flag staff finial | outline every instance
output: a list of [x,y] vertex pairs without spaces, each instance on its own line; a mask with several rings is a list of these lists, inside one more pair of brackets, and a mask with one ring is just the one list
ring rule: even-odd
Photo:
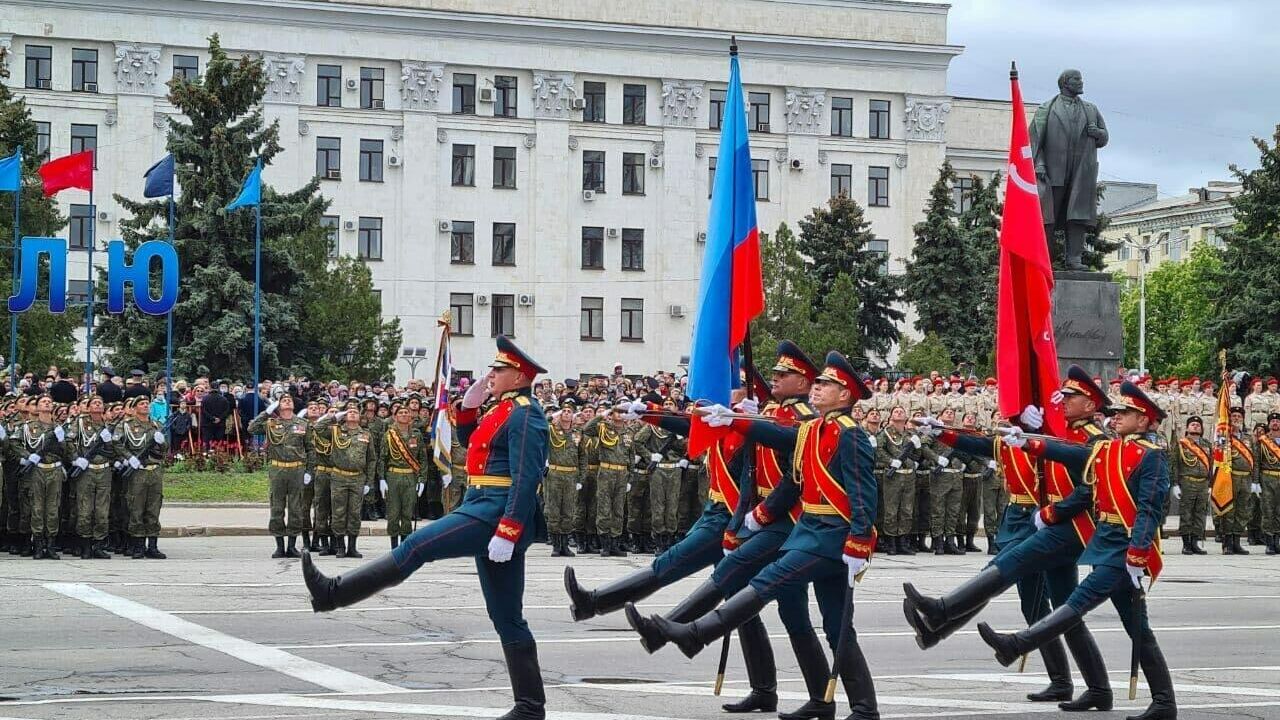
[[1011,61],[1010,78],[1012,80],[1018,80],[1018,71],[1016,65],[1016,61]]
[[738,56],[738,47],[736,39],[736,35],[731,35],[731,39],[729,51],[731,56]]

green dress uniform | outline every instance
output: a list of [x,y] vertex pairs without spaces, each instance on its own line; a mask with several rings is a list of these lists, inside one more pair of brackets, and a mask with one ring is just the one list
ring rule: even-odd
[[[366,422],[362,420],[362,425],[368,429],[373,437],[375,457],[380,459],[382,452],[382,446],[386,431],[390,424],[387,419],[375,416]],[[378,501],[382,496],[375,477],[370,481],[370,491],[363,495],[362,504],[362,512],[365,518],[373,519],[375,515],[375,511]]]
[[636,552],[646,549],[649,544],[648,537],[651,531],[650,508],[650,480],[654,464],[650,459],[651,443],[641,443],[641,432],[648,436],[652,426],[641,422],[642,427],[637,429],[632,421],[624,432],[632,449],[633,455],[627,481],[625,534],[624,547]]
[[[331,457],[333,448],[331,431],[327,426],[333,420],[326,420],[330,416],[325,416],[309,427],[310,441],[314,456],[313,477],[312,484],[304,487],[304,503],[307,499],[307,491],[310,490],[314,520],[314,532],[315,542],[320,542],[323,537],[328,547],[320,554],[332,554],[331,538],[334,533],[332,523],[332,470]],[[311,551],[315,549],[310,543],[305,543]]]
[[543,485],[544,509],[554,556],[573,556],[568,547],[568,537],[575,529],[577,506],[576,501],[586,467],[586,459],[579,434],[571,429],[566,431],[553,423],[549,429],[548,464],[547,476]]
[[1258,442],[1258,452],[1259,483],[1261,487],[1261,524],[1267,554],[1273,555],[1280,551],[1280,438],[1273,434],[1268,434],[1261,437]]
[[649,449],[649,459],[653,466],[649,482],[650,522],[652,537],[664,544],[666,536],[673,536],[678,529],[679,497],[683,468],[689,464],[686,459],[687,441],[678,435],[660,427],[646,424],[637,437],[644,437]]
[[[378,457],[375,450],[377,444],[371,430],[361,426],[351,429],[344,423],[335,423],[327,428],[327,441],[333,445],[329,455],[332,505],[331,522],[336,546],[335,555],[341,557],[360,557],[355,543],[361,527],[362,500],[373,484],[377,469]],[[343,541],[344,535],[347,541],[345,547]]]
[[34,419],[27,422],[19,431],[18,442],[20,457],[26,460],[26,482],[29,488],[31,501],[30,532],[34,540],[42,549],[47,548],[59,529],[59,515],[63,484],[66,475],[64,467],[68,452],[63,440],[58,440],[54,424]]
[[6,515],[4,521],[4,528],[10,540],[9,553],[15,555],[31,555],[31,530],[30,526],[31,510],[30,484],[24,473],[20,472],[22,466],[18,459],[25,459],[29,453],[21,453],[21,434],[24,423],[16,413],[3,424],[5,438],[0,443],[3,452],[4,493],[6,500]]
[[705,462],[706,458],[704,454],[700,458],[690,459],[682,474],[677,512],[677,535],[688,532],[698,517],[709,495],[710,479]]
[[314,465],[314,456],[310,443],[309,422],[296,416],[286,419],[271,416],[264,410],[248,424],[249,435],[265,434],[268,465],[270,507],[269,531],[277,540],[277,549],[281,556],[296,556],[296,551],[291,555],[282,548],[283,538],[288,535],[291,548],[296,542],[296,537],[302,529],[302,488],[311,478],[311,469]]
[[[114,435],[104,422],[82,415],[72,424],[69,439],[73,449],[72,454],[83,469],[77,479],[77,518],[76,533],[84,541],[86,548],[82,553],[82,558],[91,554],[102,557],[101,547],[108,534],[111,496],[112,466],[114,455],[111,445]],[[95,543],[93,548],[87,548],[90,542]]]
[[1258,483],[1257,462],[1257,449],[1251,437],[1246,433],[1233,433],[1231,439],[1231,464],[1232,486],[1235,500],[1233,509],[1218,518],[1218,533],[1223,544],[1223,554],[1237,553],[1246,555],[1248,551],[1239,546],[1239,537],[1246,532],[1251,508],[1249,501],[1252,497],[1252,487]]
[[930,440],[931,447],[936,455],[935,463],[937,467],[930,488],[930,514],[929,525],[935,554],[964,554],[964,550],[955,545],[954,537],[962,534],[960,521],[962,498],[966,468],[965,455],[948,446]]
[[883,478],[885,510],[883,525],[885,532],[882,542],[888,554],[903,552],[914,553],[914,549],[909,542],[907,536],[912,533],[916,498],[916,472],[921,459],[927,459],[933,454],[916,434],[904,429],[900,431],[887,424],[876,437],[875,464],[886,468]]
[[1209,479],[1213,453],[1212,445],[1200,435],[1188,435],[1181,438],[1170,454],[1173,473],[1173,485],[1181,495],[1179,501],[1179,532],[1183,539],[1183,554],[1199,554],[1203,552],[1194,543],[1205,538],[1205,522],[1209,505]]
[[[451,470],[448,483],[442,490],[442,502],[445,513],[452,512],[462,503],[466,493],[468,484],[468,476],[466,466],[466,448],[459,443],[456,425],[451,438],[450,460]],[[449,422],[454,423],[452,417]]]
[[598,543],[595,496],[598,470],[598,440],[587,434],[585,424],[581,432],[580,449],[585,461],[585,469],[581,480],[583,487],[578,494],[575,527],[585,536],[579,546],[591,551],[598,551]]
[[584,428],[584,435],[591,438],[598,454],[598,462],[596,480],[596,530],[602,545],[601,554],[620,555],[624,552],[618,545],[622,533],[628,480],[629,463],[632,459],[630,439],[602,416],[596,416]]
[[[164,438],[160,425],[150,420],[140,420],[129,416],[117,424],[112,443],[116,458],[134,469],[126,478],[126,501],[128,516],[127,534],[133,537],[132,558],[137,559],[144,557],[163,558],[156,545],[161,528],[159,518],[163,502],[163,470],[164,443],[155,437]],[[148,546],[142,546],[144,537]],[[128,471],[122,464],[122,471]]]
[[387,532],[392,538],[392,547],[413,531],[412,523],[419,485],[425,482],[427,455],[427,444],[420,430],[410,425],[407,430],[393,423],[385,432],[381,443],[382,451],[379,461],[378,474],[386,503]]

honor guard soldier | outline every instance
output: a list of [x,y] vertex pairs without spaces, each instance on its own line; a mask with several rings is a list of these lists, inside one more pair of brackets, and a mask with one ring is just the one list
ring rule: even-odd
[[[963,463],[961,502],[958,518],[958,530],[963,529],[963,537],[956,536],[956,544],[967,552],[981,552],[974,542],[978,525],[982,518],[982,485],[987,474],[992,471],[987,467],[991,460],[960,452],[959,456]],[[962,417],[962,427],[971,432],[979,432],[978,417],[974,412],[965,412]]]
[[[548,428],[541,404],[530,393],[534,377],[546,371],[506,337],[500,335],[496,340],[498,351],[489,374],[468,388],[456,418],[460,442],[468,448],[469,489],[460,508],[415,531],[390,553],[341,576],[328,579],[314,566],[309,553],[303,553],[303,572],[314,610],[320,612],[351,605],[402,582],[425,563],[449,558],[474,557],[489,617],[499,635],[515,698],[514,708],[498,720],[542,720],[545,716],[545,697],[535,641],[522,612],[526,551],[545,523],[536,498],[547,463]],[[489,396],[493,397],[492,406],[481,417],[479,410]]]
[[1205,539],[1205,524],[1209,501],[1209,480],[1212,468],[1213,448],[1210,442],[1204,438],[1202,419],[1197,415],[1190,415],[1186,421],[1185,433],[1171,453],[1173,470],[1172,493],[1179,501],[1180,518],[1179,529],[1183,542],[1182,555],[1207,554],[1200,544]]
[[1251,554],[1241,544],[1240,537],[1247,531],[1249,500],[1255,493],[1260,494],[1257,472],[1256,447],[1253,439],[1244,427],[1244,409],[1232,406],[1229,410],[1231,470],[1234,502],[1232,509],[1217,519],[1217,527],[1222,547],[1222,554]]
[[[298,535],[302,528],[302,488],[311,483],[314,457],[310,444],[309,426],[304,416],[294,415],[294,397],[287,393],[272,402],[249,423],[248,430],[249,435],[265,435],[268,466],[270,509],[269,530],[274,537],[276,546],[272,558],[299,558],[296,544]],[[284,546],[288,536],[288,549]]]
[[1268,432],[1258,438],[1258,455],[1259,483],[1261,487],[1261,523],[1266,554],[1273,555],[1280,553],[1280,412],[1271,412],[1268,418]]
[[917,434],[907,427],[907,409],[896,406],[891,412],[889,421],[874,440],[876,466],[883,468],[883,492],[885,516],[881,523],[885,533],[886,554],[914,555],[917,549],[913,538],[915,507],[917,501],[916,484],[916,470],[922,460],[930,460],[934,455],[932,449],[926,447]]
[[552,548],[552,557],[573,557],[577,555],[568,547],[569,535],[573,532],[576,508],[575,500],[582,487],[581,481],[585,468],[585,455],[582,451],[579,433],[573,428],[574,414],[572,409],[567,408],[553,413],[549,436],[547,477],[544,483],[544,506]]
[[1156,443],[1153,431],[1165,415],[1135,384],[1122,383],[1120,402],[1108,409],[1117,438],[1100,440],[1090,445],[1070,444],[1055,440],[1028,439],[1016,428],[1010,428],[1006,443],[1025,448],[1032,454],[1059,463],[1087,477],[1070,496],[1042,509],[1038,516],[1051,525],[1066,523],[1083,512],[1094,511],[1098,525],[1079,561],[1094,568],[1062,605],[1024,631],[1008,634],[997,633],[984,623],[977,625],[982,639],[995,650],[998,661],[1007,667],[1020,656],[1081,625],[1084,615],[1110,598],[1128,635],[1138,647],[1140,664],[1153,698],[1148,708],[1128,720],[1173,720],[1177,715],[1172,679],[1146,614],[1146,603],[1141,581],[1148,574],[1154,583],[1162,567],[1159,523],[1169,485],[1167,452]]
[[112,443],[116,457],[121,463],[122,478],[126,489],[126,502],[128,509],[128,533],[132,540],[132,559],[165,559],[166,555],[158,550],[158,537],[161,529],[159,518],[163,502],[164,461],[166,437],[160,425],[150,419],[150,401],[146,395],[136,395],[125,401],[123,418],[116,428]]
[[[966,470],[965,455],[948,446],[933,444],[936,469],[931,474],[932,482],[930,488],[929,527],[934,555],[965,555],[964,545],[956,546],[955,538],[959,536],[961,501],[963,490],[963,476]],[[957,411],[952,406],[943,408],[939,418],[945,425],[954,425]]]
[[333,537],[328,540],[328,548],[320,553],[340,557],[363,558],[356,547],[361,525],[362,499],[369,491],[377,475],[378,460],[376,439],[371,431],[363,426],[359,404],[349,400],[344,409],[331,418],[320,419],[314,438],[317,447],[328,447],[327,458],[330,485],[331,509],[329,516]]
[[[655,555],[664,552],[673,544],[678,527],[678,515],[680,499],[680,489],[683,471],[689,464],[686,458],[687,442],[680,435],[646,422],[636,435],[638,440],[647,437],[652,449],[648,459],[653,464],[650,480],[650,523]],[[662,405],[664,412],[674,414],[677,410],[675,401],[667,398]]]
[[17,438],[21,465],[19,472],[27,486],[30,497],[30,530],[34,559],[61,559],[53,546],[58,530],[60,505],[65,471],[63,467],[68,451],[64,444],[67,434],[64,428],[54,420],[54,400],[45,394],[36,400],[35,416],[23,426]]
[[314,534],[309,543],[304,532],[304,545],[306,549],[324,556],[334,555],[332,515],[333,511],[332,484],[333,477],[331,457],[333,449],[332,432],[329,426],[337,423],[335,412],[351,410],[353,404],[358,423],[358,403],[352,400],[343,407],[335,406],[331,408],[324,402],[316,405],[326,411],[322,414],[308,415],[317,418],[310,426],[310,441],[314,457],[313,480],[311,487],[313,494]]
[[[315,420],[329,413],[329,403],[326,397],[321,397],[306,404],[306,417],[313,419],[308,424],[308,436],[307,441],[313,452],[311,465],[312,481],[303,486],[301,495],[302,513],[302,544],[304,548],[313,552],[319,552],[321,548],[319,538],[319,518],[316,513],[320,468],[323,464],[315,453]],[[325,487],[327,492],[328,485],[326,480]],[[327,527],[324,534],[328,533]]]
[[420,428],[415,425],[415,413],[410,403],[393,403],[392,423],[384,433],[378,467],[379,487],[386,503],[387,532],[393,550],[410,535],[417,501],[424,491],[426,468],[428,460],[428,445]]
[[99,395],[87,398],[88,412],[79,416],[71,425],[68,441],[73,458],[71,474],[77,485],[77,533],[81,541],[80,559],[107,559],[111,556],[105,551],[111,500],[112,463],[115,455],[111,444],[114,439],[112,430],[107,427],[104,417],[104,401]]

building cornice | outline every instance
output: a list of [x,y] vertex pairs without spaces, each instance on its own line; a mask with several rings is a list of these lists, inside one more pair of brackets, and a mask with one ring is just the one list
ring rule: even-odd
[[1109,235],[1117,232],[1122,229],[1134,229],[1139,233],[1149,233],[1174,228],[1218,223],[1224,219],[1231,219],[1234,215],[1229,203],[1221,202],[1214,207],[1201,209],[1191,212],[1173,212],[1167,211],[1155,213],[1148,217],[1132,217],[1119,220],[1113,218],[1105,233]]

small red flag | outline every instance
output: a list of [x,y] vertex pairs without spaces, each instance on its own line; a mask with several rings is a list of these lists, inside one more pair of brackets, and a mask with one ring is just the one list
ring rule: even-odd
[[1053,402],[1060,382],[1052,316],[1052,294],[1054,279],[1043,224],[1025,112],[1015,69],[1011,74],[1012,108],[1012,131],[1007,171],[1006,194],[999,240],[1000,249],[996,339],[999,412],[1006,418],[1017,417],[1029,403],[1045,407],[1045,431],[1059,436],[1066,427],[1060,402]]
[[38,169],[43,181],[45,196],[51,196],[64,189],[76,188],[93,191],[93,178],[94,150],[87,150],[49,161]]

